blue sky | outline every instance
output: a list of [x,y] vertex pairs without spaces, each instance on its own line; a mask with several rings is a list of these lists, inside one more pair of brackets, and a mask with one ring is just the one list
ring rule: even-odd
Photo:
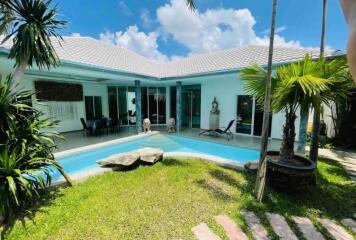
[[[184,0],[106,0],[102,1],[86,0],[78,0],[62,1],[56,0],[59,6],[60,18],[68,21],[69,25],[62,33],[66,35],[78,34],[95,38],[130,49],[152,59],[159,61],[164,61],[196,54],[252,44],[259,44],[264,45],[268,44],[268,31],[270,23],[271,9],[271,0],[197,0],[198,11],[191,13],[184,5]],[[277,24],[278,30],[276,44],[285,46],[300,47],[318,47],[320,42],[320,35],[322,0],[280,0],[278,5]],[[347,30],[338,0],[329,0],[328,11],[327,33],[326,42],[329,47],[336,50],[345,50]]]

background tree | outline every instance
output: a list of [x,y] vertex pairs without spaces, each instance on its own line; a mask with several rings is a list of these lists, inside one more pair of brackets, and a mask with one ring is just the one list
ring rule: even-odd
[[56,5],[53,9],[50,5],[53,0],[0,0],[1,21],[0,28],[0,34],[5,34],[6,36],[2,42],[9,40],[9,39],[13,41],[13,47],[10,49],[9,58],[15,59],[15,71],[13,75],[13,86],[16,87],[20,81],[24,74],[25,70],[28,66],[32,67],[34,64],[41,69],[42,68],[49,68],[52,66],[57,66],[59,63],[59,59],[52,45],[51,38],[52,37],[62,40],[62,38],[57,32],[66,25],[66,22],[57,19],[57,9]]
[[[309,159],[316,163],[318,156],[319,141],[320,121],[321,110],[322,106],[318,106],[314,108],[313,122],[313,126],[311,140],[310,152]],[[322,21],[321,37],[320,52],[320,58],[323,62],[324,60],[325,43],[326,27],[327,7],[327,0],[323,0]]]

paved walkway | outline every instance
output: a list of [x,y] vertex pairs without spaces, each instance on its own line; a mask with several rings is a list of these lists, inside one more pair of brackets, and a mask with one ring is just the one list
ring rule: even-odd
[[356,152],[349,152],[330,149],[319,149],[319,156],[332,159],[337,161],[343,166],[350,176],[351,180],[355,182],[356,182]]
[[[323,218],[318,220],[328,234],[337,240],[354,240],[352,233],[356,234],[355,223],[356,225],[356,220],[349,218],[341,220],[341,221],[344,226],[339,225],[338,223],[330,219]],[[279,238],[283,240],[298,240],[298,238],[282,215],[274,213],[266,213],[266,216],[272,229]],[[241,214],[245,221],[254,239],[259,240],[267,240],[271,238],[265,228],[261,223],[260,219],[256,216],[254,212],[248,211],[242,211]],[[225,231],[225,237],[230,240],[246,240],[249,238],[234,221],[226,215],[215,216],[216,221]],[[308,218],[293,216],[291,218],[295,223],[304,239],[309,240],[325,240],[324,236],[320,233],[314,225]],[[197,240],[221,240],[222,238],[211,230],[206,223],[201,223],[191,229]],[[348,230],[345,229],[346,226]]]

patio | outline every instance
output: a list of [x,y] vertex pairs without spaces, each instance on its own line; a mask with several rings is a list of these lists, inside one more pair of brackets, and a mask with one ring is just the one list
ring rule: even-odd
[[[97,136],[86,137],[82,131],[67,132],[62,134],[65,138],[65,141],[58,141],[58,147],[55,152],[59,152],[81,147],[113,140],[134,135],[136,134],[136,127],[122,127],[119,133],[114,133],[104,134]],[[260,138],[256,137],[240,135],[234,135],[233,139],[229,141],[223,137],[218,137],[206,135],[198,136],[201,129],[196,129],[184,128],[181,132],[177,133],[169,133],[197,139],[201,139],[217,143],[232,145],[234,146],[259,150],[260,146]],[[269,145],[271,150],[278,150],[282,141],[270,138]],[[154,131],[159,131],[164,134],[168,134],[165,126],[154,126],[150,129]]]

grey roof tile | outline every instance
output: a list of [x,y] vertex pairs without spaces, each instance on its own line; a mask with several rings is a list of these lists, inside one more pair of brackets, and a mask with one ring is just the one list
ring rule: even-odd
[[[63,37],[63,41],[60,45],[57,40],[53,40],[54,47],[60,59],[64,61],[83,64],[125,72],[160,78],[179,77],[212,72],[225,71],[239,69],[255,63],[262,65],[266,65],[268,60],[268,46],[258,46],[252,45],[244,47],[225,50],[192,56],[174,61],[163,63],[157,63],[149,59],[122,47],[111,45],[89,37]],[[275,47],[273,61],[275,64],[289,62],[299,60],[303,58],[305,54],[309,53],[314,57],[318,57],[319,52],[317,49],[303,48],[297,48]],[[0,46],[6,49],[10,49],[12,44],[10,40]],[[333,55],[329,51],[326,55]]]

